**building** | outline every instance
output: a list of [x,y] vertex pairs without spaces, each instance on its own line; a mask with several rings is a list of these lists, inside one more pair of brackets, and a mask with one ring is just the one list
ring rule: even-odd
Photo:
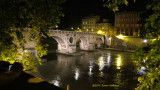
[[91,16],[89,17],[84,17],[82,20],[82,31],[92,32],[101,34],[110,35],[112,33],[113,35],[113,30],[114,30],[110,23],[109,24],[109,20],[107,19],[101,19],[100,16]]
[[115,13],[115,27],[117,31],[117,35],[122,34],[122,35],[131,36],[139,36],[140,28],[140,24],[138,24],[139,19],[140,21],[140,16],[141,12],[119,12]]
[[84,17],[82,20],[82,30],[93,31],[95,28],[95,24],[100,20],[100,16],[91,16],[89,17]]

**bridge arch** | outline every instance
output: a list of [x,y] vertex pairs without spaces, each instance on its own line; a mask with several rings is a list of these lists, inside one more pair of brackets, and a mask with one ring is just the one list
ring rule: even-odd
[[[83,37],[78,37],[76,40],[76,44],[80,39],[80,44],[79,42],[80,46],[79,44],[81,50],[88,50],[89,44],[87,40],[87,38]],[[77,48],[77,47],[76,46],[76,48]]]
[[99,37],[100,38],[96,38],[95,44],[96,48],[102,48],[103,44],[103,39]]
[[54,38],[58,43],[58,50],[64,49],[67,48],[66,42],[61,38],[56,36],[52,36],[52,38]]

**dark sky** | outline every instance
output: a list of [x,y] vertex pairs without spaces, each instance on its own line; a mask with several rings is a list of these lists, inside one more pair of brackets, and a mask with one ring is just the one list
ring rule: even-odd
[[[69,28],[73,27],[75,28],[80,27],[81,21],[82,18],[87,16],[94,15],[99,15],[103,18],[109,19],[112,22],[110,23],[114,23],[114,12],[106,7],[103,7],[103,1],[101,0],[66,0],[66,1],[63,6],[63,11],[65,16],[61,19],[61,24],[59,26],[60,29],[71,29]],[[130,2],[131,3],[127,6],[129,7],[124,6],[124,5],[120,7],[119,11],[143,11],[145,8],[145,6],[148,0],[137,0],[137,2],[136,3]]]

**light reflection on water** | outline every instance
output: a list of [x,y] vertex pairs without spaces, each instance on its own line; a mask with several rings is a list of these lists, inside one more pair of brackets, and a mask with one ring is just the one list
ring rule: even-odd
[[[137,83],[137,74],[135,66],[131,58],[131,53],[114,51],[99,51],[95,52],[82,52],[85,54],[81,56],[69,56],[58,54],[57,55],[57,60],[54,59],[55,58],[54,56],[52,61],[47,62],[42,65],[38,67],[38,71],[37,72],[41,78],[57,86],[61,87],[65,89],[67,85],[70,85],[70,90],[104,90],[109,89],[107,90],[121,89],[125,89],[126,90],[135,88]],[[121,85],[118,87],[96,87],[96,88],[91,86],[94,84],[98,84],[115,85]]]
[[58,75],[55,79],[50,82],[51,83],[54,85],[59,87],[61,85],[60,78]]
[[122,60],[121,62],[122,58],[121,60],[121,55],[118,55],[117,62],[117,69],[120,69],[121,68],[121,64]]
[[75,77],[74,75],[76,81],[77,79],[78,81],[80,70],[79,72],[79,68],[76,68],[75,71]]

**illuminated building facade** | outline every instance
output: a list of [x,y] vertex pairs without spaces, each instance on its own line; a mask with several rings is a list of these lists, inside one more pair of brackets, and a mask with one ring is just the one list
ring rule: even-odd
[[[113,29],[114,31],[113,26],[111,26],[111,23],[110,25],[109,20],[105,19],[101,20],[100,17],[101,16],[91,16],[89,17],[84,17],[82,20],[82,31],[93,32],[101,34],[109,35],[114,33],[114,32]],[[116,35],[116,32],[115,33]]]
[[82,30],[92,31],[95,30],[95,26],[98,21],[100,20],[100,16],[93,16],[89,17],[84,17],[82,20]]
[[122,34],[122,35],[131,36],[139,36],[140,28],[140,24],[138,24],[139,19],[140,21],[140,16],[141,12],[119,12],[115,13],[115,27],[117,31],[117,35]]

